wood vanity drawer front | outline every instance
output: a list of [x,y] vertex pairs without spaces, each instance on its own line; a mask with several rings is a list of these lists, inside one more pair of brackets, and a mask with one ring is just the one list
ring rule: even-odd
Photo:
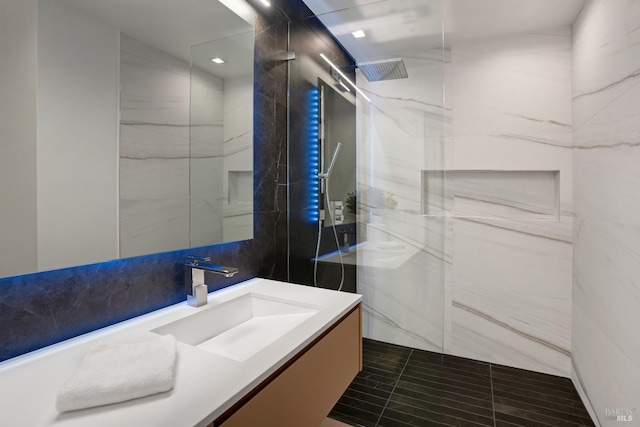
[[361,310],[359,306],[253,397],[221,424],[213,423],[222,427],[247,427],[251,426],[270,427],[307,427],[320,426],[332,408],[361,369]]

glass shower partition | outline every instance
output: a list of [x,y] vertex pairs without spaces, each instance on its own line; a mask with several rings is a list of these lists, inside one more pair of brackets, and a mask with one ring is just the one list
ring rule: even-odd
[[[445,237],[446,218],[444,157],[448,131],[445,103],[445,68],[441,0],[422,0],[418,2],[380,2],[321,15],[289,24],[289,50],[296,52],[296,59],[289,62],[289,281],[338,290],[340,282],[349,283],[349,289],[363,295],[363,334],[365,338],[412,348],[410,358],[424,358],[441,363],[446,342],[445,302],[451,298],[446,282],[449,267]],[[423,414],[431,421],[442,422],[441,388],[434,387],[430,402],[438,402]],[[341,145],[328,184],[317,175],[325,173],[331,164],[339,141]],[[441,364],[428,381],[442,384],[444,368]],[[352,33],[362,29],[366,37],[357,39]],[[350,128],[354,130],[355,150],[349,139]],[[355,174],[355,184],[347,174],[343,170]],[[346,103],[351,103],[354,113],[349,113]],[[401,373],[405,367],[391,366]]]

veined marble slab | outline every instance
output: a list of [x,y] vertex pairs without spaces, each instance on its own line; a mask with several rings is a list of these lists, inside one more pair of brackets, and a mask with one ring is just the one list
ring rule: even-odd
[[184,248],[189,247],[189,200],[132,200],[120,199],[120,206],[121,213],[120,224],[121,235],[120,242],[120,257],[127,257],[173,250],[177,248]]
[[575,250],[574,303],[590,316],[603,331],[607,331],[608,338],[619,350],[640,367],[640,340],[629,338],[635,336],[640,322],[640,311],[637,306],[640,298],[640,227],[636,225],[625,225],[619,223],[579,219],[576,225]]
[[508,37],[500,37],[457,43],[452,51],[451,58],[452,62],[459,63],[464,61],[485,60],[490,58],[494,58],[533,54],[541,52],[564,51],[571,47],[571,40],[572,32],[570,26],[562,27],[544,30],[536,32],[512,35]]
[[574,25],[573,56],[573,107],[574,125],[578,128],[609,104],[640,81],[640,57],[637,46],[640,42],[640,4],[634,1],[616,2],[598,0],[587,4]]
[[136,159],[120,158],[120,198],[131,200],[189,200],[189,159],[166,159],[160,158]]
[[[590,313],[586,312],[578,305],[574,303],[573,310],[574,325],[573,334],[573,378],[581,386],[577,388],[587,403],[587,407],[591,407],[601,426],[612,426],[625,423],[619,422],[614,418],[607,414],[607,410],[618,408],[632,410],[634,423],[639,415],[640,388],[636,385],[640,384],[640,368],[637,361],[637,357],[631,358],[622,352],[615,342],[609,339],[608,332],[604,330],[598,325],[598,321]],[[634,340],[635,334],[628,340]]]
[[[518,230],[504,228],[463,219],[453,219],[453,305],[451,350],[454,354],[568,377],[570,372],[571,290],[572,246],[570,242]],[[520,221],[525,224],[531,221]]]
[[450,183],[449,187],[453,198],[452,212],[455,217],[557,220],[559,215],[558,192],[559,171],[553,171],[464,170],[447,171],[446,178]]
[[620,147],[640,147],[640,77],[635,84],[579,127],[574,130],[574,144],[576,148],[581,150],[594,149],[610,149]]
[[633,147],[622,146],[613,148],[581,149],[574,150],[574,179],[576,183],[575,200],[576,215],[580,218],[594,219],[627,224],[640,225],[640,194],[638,190],[640,183],[640,147]]
[[[547,42],[538,51],[532,52],[531,46],[526,44],[518,54],[511,46],[509,56],[496,56],[493,50],[489,48],[490,56],[455,62],[457,46],[452,47],[453,115],[453,136],[548,133],[549,132],[571,132],[571,73],[570,38],[558,35],[557,42],[552,48]],[[496,40],[491,40],[487,43],[496,44]]]

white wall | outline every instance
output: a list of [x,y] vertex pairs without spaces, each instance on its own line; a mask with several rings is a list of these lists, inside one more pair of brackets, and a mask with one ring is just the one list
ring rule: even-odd
[[[475,174],[477,182],[461,182],[455,172],[447,176],[447,205],[449,212],[447,231],[447,312],[446,352],[460,356],[568,377],[570,372],[571,332],[572,214],[571,30],[567,27],[526,34],[454,44],[451,49],[447,94],[452,121],[452,133],[446,157],[447,170],[497,171],[491,174]],[[554,196],[554,187],[559,191],[559,217],[551,219],[539,214]],[[542,171],[559,171],[557,188],[549,174]]]
[[37,242],[36,157],[37,77],[37,0],[3,0],[0,4],[0,73],[1,77],[0,82],[0,122],[0,219],[0,276],[8,276],[35,271],[37,267]]
[[[224,80],[200,69],[194,68],[192,73],[191,124],[190,181],[191,185],[190,225],[191,241],[191,247],[210,245],[214,242],[222,242],[223,236],[223,207],[224,201],[223,192],[224,184],[222,179],[224,164],[224,103],[225,95]],[[192,53],[196,55],[196,47]]]
[[[223,131],[224,151],[223,208],[224,209],[223,232],[224,241],[244,240],[253,238],[253,79],[253,73],[224,79],[224,127]],[[250,202],[229,203],[229,174],[233,171],[244,171],[240,194],[250,193]]]
[[[583,399],[591,404],[594,415],[603,427],[624,424],[606,412],[617,408],[623,410],[637,408],[640,401],[640,341],[638,335],[640,314],[640,73],[640,1],[623,1],[589,0],[574,26],[573,56],[574,188],[576,211],[573,299],[573,379]],[[629,425],[637,424],[640,414],[636,409]]]
[[83,15],[54,1],[41,0],[39,4],[38,71],[37,179],[38,191],[38,270],[48,270],[118,258],[117,209],[118,92],[119,32],[115,29]]
[[121,256],[126,257],[172,250],[189,247],[189,102],[190,80],[189,64],[122,33],[121,40],[120,192],[120,226]]

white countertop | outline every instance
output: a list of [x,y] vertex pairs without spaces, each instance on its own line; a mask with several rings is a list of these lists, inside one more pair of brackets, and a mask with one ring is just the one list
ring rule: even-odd
[[[359,295],[261,279],[252,279],[208,295],[208,305],[198,308],[189,307],[185,302],[163,309],[0,363],[0,426],[17,427],[59,426],[70,427],[104,427],[151,426],[156,427],[207,426],[225,411],[362,301]],[[118,342],[135,342],[158,336],[149,330],[250,292],[297,301],[318,307],[318,312],[244,362],[240,362],[178,342],[178,354],[175,386],[172,391],[127,402],[60,414],[55,408],[56,395],[63,383],[70,377],[91,343],[102,338]]]

